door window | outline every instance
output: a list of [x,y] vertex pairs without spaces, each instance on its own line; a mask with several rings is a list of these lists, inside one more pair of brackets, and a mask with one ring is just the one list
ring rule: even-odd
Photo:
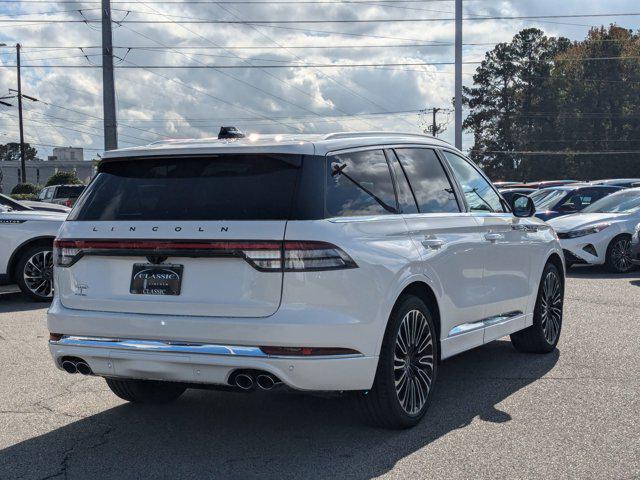
[[328,216],[351,216],[374,215],[397,213],[396,198],[388,163],[382,150],[369,150],[342,154],[334,156],[327,157],[326,198],[326,208]]
[[392,150],[385,151],[388,155],[388,159],[393,171],[394,175],[399,206],[402,213],[417,213],[418,211],[416,200],[407,179],[406,174],[399,162],[396,156]]
[[453,188],[438,158],[433,150],[422,148],[395,149],[397,156],[409,179],[421,213],[448,213],[460,211]]
[[475,166],[462,157],[447,151],[443,152],[461,186],[468,205],[471,211],[505,212],[504,207],[498,194]]

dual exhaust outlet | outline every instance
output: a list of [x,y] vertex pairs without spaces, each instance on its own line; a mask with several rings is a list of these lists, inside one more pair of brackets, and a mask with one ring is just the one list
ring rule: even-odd
[[62,368],[67,372],[71,374],[79,373],[83,375],[92,375],[93,373],[91,367],[84,361],[81,359],[66,358],[68,359],[63,360],[61,364]]
[[257,387],[262,390],[266,391],[282,385],[282,383],[278,378],[271,374],[266,372],[259,372],[241,371],[233,376],[231,383],[240,389],[247,391],[255,389]]

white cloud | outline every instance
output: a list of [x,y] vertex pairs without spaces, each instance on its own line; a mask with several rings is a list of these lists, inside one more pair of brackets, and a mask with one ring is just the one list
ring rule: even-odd
[[[285,130],[330,131],[346,129],[373,129],[418,130],[418,114],[394,115],[366,115],[373,112],[413,111],[431,106],[450,107],[453,94],[453,65],[382,68],[308,69],[169,69],[163,70],[117,69],[116,76],[120,142],[122,146],[145,143],[166,137],[214,136],[221,124],[235,124],[248,131],[276,132]],[[453,42],[453,22],[419,23],[413,22],[348,24],[283,24],[278,27],[211,24],[128,24],[114,29],[114,46],[147,46],[148,50],[115,49],[118,56],[126,58],[119,66],[146,65],[205,65],[309,63],[395,63],[452,62],[453,46],[406,48],[334,48],[316,49],[266,48],[308,45],[324,46]],[[45,101],[26,105],[26,135],[32,143],[81,146],[98,149],[102,147],[102,100],[100,69],[23,69],[24,91]],[[267,4],[222,4],[143,4],[132,2],[126,20],[181,20],[167,15],[234,20],[255,20],[417,18],[450,18],[453,2],[428,2],[386,5],[364,4]],[[2,26],[0,41],[9,44],[19,41],[24,45],[24,64],[100,64],[100,49],[37,49],[32,47],[79,46],[100,46],[99,25],[53,23],[35,26]],[[589,25],[614,21],[631,28],[638,28],[637,17],[549,20],[545,21],[465,21],[464,42],[485,44],[508,40],[524,26],[538,26],[550,34],[583,39]],[[537,1],[465,1],[466,16],[535,15],[634,11],[635,0],[555,2],[548,0]],[[43,15],[42,12],[72,10],[64,5],[3,4],[0,14],[34,13],[17,18],[83,18],[75,11]],[[17,140],[16,109],[0,107],[0,141]],[[15,70],[0,67],[0,93],[15,87]],[[490,45],[465,46],[465,60],[480,60]],[[12,49],[0,49],[0,64],[14,64]],[[80,5],[86,18],[97,18],[96,3]],[[254,46],[262,48],[242,50],[212,48],[216,46]],[[115,4],[114,19],[124,18],[123,4]],[[464,81],[469,82],[473,66],[466,65]],[[450,124],[444,138],[452,140],[453,128]],[[44,156],[51,149],[39,147]],[[187,50],[188,46],[211,47]],[[176,50],[159,49],[163,44]]]

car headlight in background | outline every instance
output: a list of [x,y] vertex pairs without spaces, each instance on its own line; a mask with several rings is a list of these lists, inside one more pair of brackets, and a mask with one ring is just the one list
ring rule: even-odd
[[603,223],[595,225],[586,228],[575,230],[570,231],[564,233],[563,238],[575,238],[597,233],[605,229],[611,225],[610,223]]

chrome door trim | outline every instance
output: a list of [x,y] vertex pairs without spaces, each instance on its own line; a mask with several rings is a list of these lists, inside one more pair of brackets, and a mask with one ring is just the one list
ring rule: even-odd
[[500,315],[490,317],[473,322],[465,323],[457,326],[450,330],[447,338],[453,337],[470,332],[480,329],[500,324],[510,320],[518,316],[523,315],[523,311],[513,311],[511,312],[507,312]]

